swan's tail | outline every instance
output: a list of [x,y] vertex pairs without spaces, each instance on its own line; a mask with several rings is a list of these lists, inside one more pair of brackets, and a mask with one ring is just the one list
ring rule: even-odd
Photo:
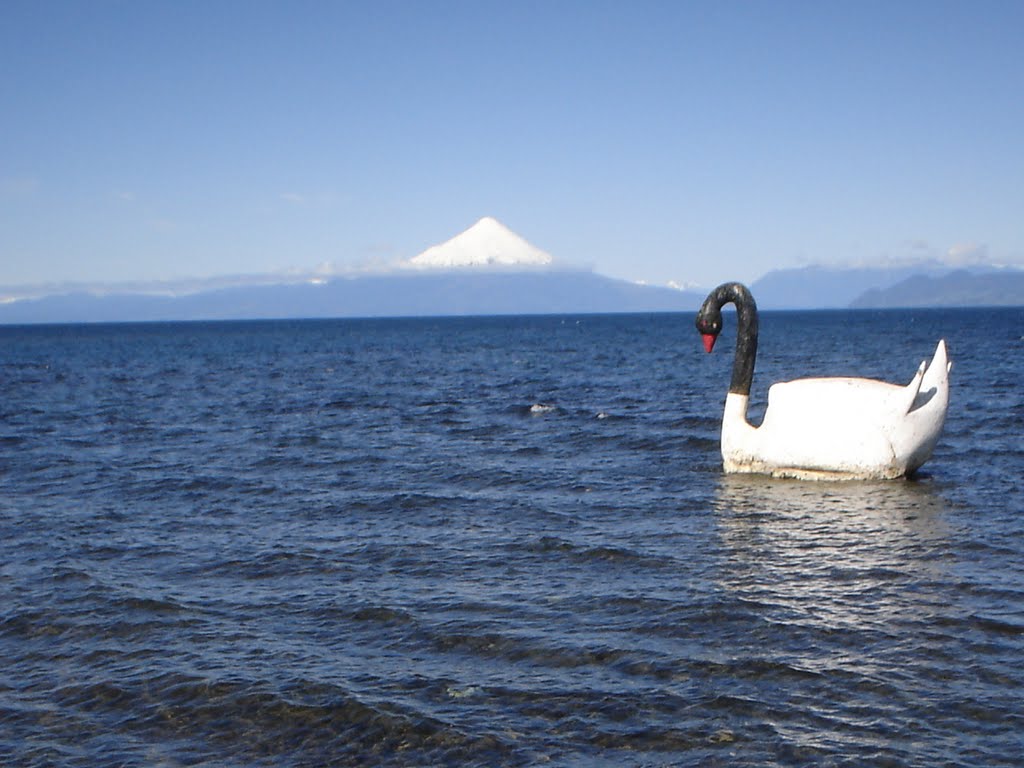
[[951,365],[948,359],[945,341],[940,339],[931,361],[922,361],[911,382],[904,388],[905,396],[905,407],[902,412],[907,413],[920,407],[937,395],[942,402],[940,408],[945,409],[945,402],[948,396],[948,375]]
[[939,340],[934,356],[921,377],[919,392],[912,402],[906,418],[908,443],[909,447],[906,461],[906,474],[912,474],[929,458],[940,435],[944,424],[949,398],[949,372],[951,368],[944,340]]
[[922,389],[925,390],[942,386],[948,378],[948,374],[952,364],[948,359],[946,344],[944,340],[940,340],[938,344],[932,360],[928,365],[922,384]]
[[903,413],[908,413],[920,408],[934,398],[939,398],[936,407],[944,411],[949,394],[949,369],[953,367],[946,353],[946,344],[945,339],[940,339],[931,362],[923,359],[916,373],[904,389],[906,409]]

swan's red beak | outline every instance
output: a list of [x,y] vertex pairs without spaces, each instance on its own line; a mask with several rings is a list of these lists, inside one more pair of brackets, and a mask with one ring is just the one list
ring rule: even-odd
[[708,333],[704,333],[702,336],[703,341],[706,352],[711,353],[717,339],[717,335]]

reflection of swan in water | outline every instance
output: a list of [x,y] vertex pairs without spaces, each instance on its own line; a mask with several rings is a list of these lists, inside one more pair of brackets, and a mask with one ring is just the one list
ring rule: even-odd
[[821,485],[749,475],[726,475],[720,478],[714,503],[717,526],[728,561],[719,580],[727,590],[786,613],[785,620],[825,627],[859,627],[923,609],[915,604],[915,586],[943,570],[946,533],[942,518],[946,502],[923,483],[853,482]]
[[834,513],[846,525],[873,524],[885,519],[908,523],[923,517],[933,517],[945,508],[945,501],[926,484],[917,482],[897,484],[875,481],[852,481],[840,484],[809,484],[792,480],[776,479],[755,475],[724,475],[719,479],[714,508],[721,513],[731,512],[741,515],[762,515],[783,526],[785,520],[811,515]]
[[[809,763],[822,743],[861,743],[865,754],[884,748],[899,756],[896,743],[883,740],[906,729],[880,730],[874,724],[889,721],[917,722],[924,710],[914,700],[937,696],[959,672],[958,639],[936,619],[963,614],[963,606],[956,605],[957,581],[944,500],[928,483],[860,482],[820,484],[750,475],[721,476],[713,503],[721,559],[715,573],[721,617],[716,620],[718,642],[709,655],[726,670],[739,670],[758,686],[749,694],[778,738],[799,750],[806,747]],[[910,750],[908,763],[921,754]]]

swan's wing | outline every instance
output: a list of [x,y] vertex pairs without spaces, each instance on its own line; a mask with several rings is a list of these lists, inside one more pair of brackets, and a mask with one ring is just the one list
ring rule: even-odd
[[852,414],[858,417],[871,417],[902,416],[921,406],[939,391],[948,387],[948,372],[950,368],[944,341],[940,341],[931,362],[922,361],[910,382],[905,387],[867,378],[841,377],[811,378],[775,383],[769,390],[768,412],[791,419],[840,419],[845,414]]
[[846,378],[799,379],[773,385],[769,392],[769,403],[762,425],[754,431],[752,452],[772,467],[838,472],[859,476],[895,476],[899,470],[892,468],[894,458],[887,426],[903,416],[897,412],[905,397],[903,387],[868,379]]
[[905,413],[916,395],[923,369],[907,388],[871,379],[835,377],[802,379],[774,384],[769,391],[766,419],[792,421],[810,421],[818,424],[821,429],[828,429],[830,424],[855,420],[877,420],[899,413]]
[[927,367],[927,362],[922,360],[913,378],[903,389],[903,396],[897,409],[901,415],[908,413],[913,409],[921,393],[922,384]]

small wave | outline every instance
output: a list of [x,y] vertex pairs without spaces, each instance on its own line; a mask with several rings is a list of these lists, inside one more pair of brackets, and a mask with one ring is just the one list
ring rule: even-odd
[[993,636],[1017,637],[1024,636],[1024,624],[1004,618],[976,614],[972,614],[964,618],[940,617],[934,620],[935,626],[946,628],[953,628],[960,631],[973,631],[985,635]]
[[50,578],[55,583],[61,584],[78,583],[89,584],[94,583],[94,579],[87,571],[77,568],[62,564],[58,564],[54,569]]
[[604,545],[590,547],[582,546],[554,537],[544,536],[538,540],[525,544],[511,545],[518,550],[539,554],[545,554],[554,552],[561,553],[580,563],[609,563],[613,564],[626,563],[648,567],[659,568],[668,565],[665,560],[645,554],[623,547]]
[[520,457],[538,457],[543,455],[543,451],[540,447],[531,445],[527,445],[523,446],[517,446],[512,452],[513,455]]
[[322,410],[327,411],[349,411],[354,410],[360,407],[360,405],[349,399],[336,399],[326,403],[322,406]]
[[174,601],[154,598],[132,596],[110,602],[111,607],[124,612],[138,612],[144,614],[151,614],[166,615],[186,612],[188,609]]
[[[490,735],[468,735],[442,720],[396,707],[366,703],[346,690],[331,686],[295,681],[282,687],[259,681],[244,682],[213,680],[176,673],[153,678],[71,684],[58,688],[53,695],[55,703],[69,713],[88,713],[88,720],[102,724],[105,733],[119,732],[133,740],[187,740],[182,757],[189,763],[215,761],[228,749],[239,759],[260,762],[276,757],[294,765],[359,764],[395,765],[406,764],[508,764],[513,752],[505,742]],[[77,718],[69,717],[65,728],[78,728]]]
[[563,644],[550,644],[531,637],[517,636],[495,632],[481,632],[465,631],[460,628],[452,630],[446,628],[432,632],[432,643],[438,651],[446,653],[463,653],[475,656],[500,659],[514,663],[525,662],[539,666],[557,669],[568,669],[584,667],[609,667],[628,655],[628,651],[615,648],[586,648]]
[[350,569],[349,565],[332,559],[323,557],[314,552],[294,552],[283,550],[274,550],[259,553],[253,558],[224,560],[208,565],[198,566],[192,570],[207,576],[230,576],[248,580],[275,579],[283,576],[294,577],[316,575],[334,575],[347,573]]
[[67,622],[59,619],[51,611],[41,610],[27,610],[11,613],[0,617],[0,637],[6,637],[22,639],[30,639],[50,637],[60,635],[67,630]]
[[413,617],[405,611],[378,605],[367,605],[352,610],[348,617],[355,621],[380,624],[406,624],[413,621]]

